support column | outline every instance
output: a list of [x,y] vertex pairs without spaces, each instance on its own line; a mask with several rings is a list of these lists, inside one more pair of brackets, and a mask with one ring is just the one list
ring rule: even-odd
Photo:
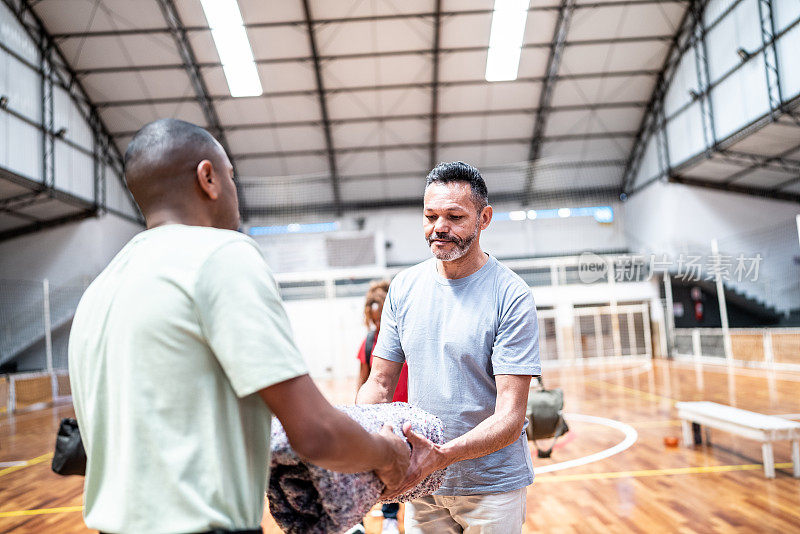
[[51,390],[52,400],[55,401],[58,390],[58,385],[53,366],[52,335],[52,327],[50,309],[50,300],[49,279],[43,279],[43,314],[46,363],[47,370],[50,376],[51,384]]
[[718,243],[716,238],[711,241],[712,256],[717,267],[715,274],[716,289],[718,298],[721,321],[722,328],[723,342],[726,360],[729,366],[733,364],[733,359],[732,348],[729,330],[729,326],[724,286],[720,270],[720,259]]
[[666,315],[664,323],[666,329],[667,349],[666,358],[672,358],[674,353],[674,306],[670,273],[664,272],[664,282]]

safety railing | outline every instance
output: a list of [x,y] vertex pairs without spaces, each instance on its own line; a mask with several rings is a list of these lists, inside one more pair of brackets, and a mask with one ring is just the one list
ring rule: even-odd
[[703,363],[730,364],[739,366],[800,371],[800,328],[765,328],[747,329],[733,328],[728,330],[728,340],[731,354],[726,354],[726,335],[722,329],[696,328],[694,329],[675,329],[673,351],[675,359],[691,360]]

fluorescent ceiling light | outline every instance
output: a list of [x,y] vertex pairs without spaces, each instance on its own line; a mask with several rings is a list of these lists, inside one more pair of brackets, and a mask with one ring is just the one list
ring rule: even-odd
[[232,97],[260,96],[263,92],[251,47],[247,37],[242,17],[236,0],[201,0],[202,7],[209,25],[223,68],[230,91]]
[[509,81],[517,78],[520,57],[530,0],[495,0],[491,29],[485,76],[486,81]]
[[521,221],[526,219],[526,212],[524,211],[511,211],[509,214],[509,218],[514,221]]

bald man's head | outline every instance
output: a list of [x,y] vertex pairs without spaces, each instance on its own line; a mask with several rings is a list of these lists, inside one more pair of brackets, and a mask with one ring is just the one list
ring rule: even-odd
[[209,132],[191,123],[174,119],[162,119],[146,125],[137,132],[126,150],[124,164],[127,185],[150,226],[152,217],[173,219],[177,218],[189,224],[199,224],[231,229],[239,228],[238,205],[231,164],[222,147]]

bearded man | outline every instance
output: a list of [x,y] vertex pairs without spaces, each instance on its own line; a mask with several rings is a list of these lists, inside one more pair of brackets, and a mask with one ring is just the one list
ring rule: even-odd
[[434,470],[447,468],[445,482],[434,495],[408,503],[405,526],[407,533],[519,533],[525,520],[526,487],[533,482],[533,467],[524,428],[527,395],[531,378],[541,373],[538,349],[538,327],[535,306],[529,287],[521,278],[480,248],[480,234],[489,226],[493,212],[484,180],[477,169],[462,162],[439,163],[428,175],[424,197],[423,232],[434,257],[398,274],[391,284],[382,314],[381,331],[373,351],[373,364],[369,378],[359,391],[357,403],[390,402],[404,362],[408,365],[409,402],[440,417],[445,426],[445,443],[439,446],[410,431],[409,424],[403,429],[413,448],[408,474],[395,495],[413,486]]

